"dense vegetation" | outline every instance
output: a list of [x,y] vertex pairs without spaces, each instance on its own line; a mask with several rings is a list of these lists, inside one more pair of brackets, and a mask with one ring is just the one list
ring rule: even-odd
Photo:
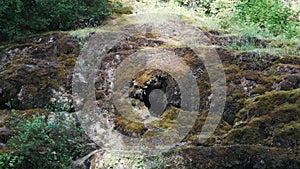
[[67,30],[73,28],[76,23],[86,19],[92,19],[95,21],[103,21],[111,12],[111,10],[107,0],[75,0],[77,1],[69,0],[0,0],[0,41],[11,39],[17,36],[32,34],[46,31],[55,30]]
[[284,6],[284,4],[277,0],[273,2],[272,2],[268,0],[251,0],[253,1],[248,1],[244,3],[241,3],[237,5],[238,12],[237,14],[238,18],[247,23],[247,24],[252,23],[257,24],[260,28],[269,30],[269,31],[275,35],[279,35],[281,33],[287,33],[291,36],[296,36],[299,32],[300,34],[299,30],[296,30],[299,23],[295,22],[292,22],[293,13],[292,12],[288,7]]
[[29,118],[19,114],[12,110],[12,114],[9,120],[9,124],[13,131],[13,135],[10,139],[4,151],[0,156],[0,169],[5,168],[9,168],[13,169],[20,168],[49,168],[53,169],[58,168],[66,168],[71,165],[71,160],[78,158],[86,154],[89,146],[88,142],[85,136],[84,131],[76,121],[76,119],[72,113],[70,113],[70,107],[65,107],[60,101],[57,106],[53,110],[49,110],[49,114],[45,114],[36,112],[38,114]]
[[279,37],[299,39],[300,31],[300,19],[299,15],[300,11],[300,3],[296,1],[288,1],[285,3],[279,0],[175,0],[179,5],[194,9],[197,14],[201,15],[201,13],[213,19],[213,20],[217,20],[223,30],[233,32],[237,32],[247,30],[245,29],[251,30],[250,33],[255,34],[260,34],[266,37]]

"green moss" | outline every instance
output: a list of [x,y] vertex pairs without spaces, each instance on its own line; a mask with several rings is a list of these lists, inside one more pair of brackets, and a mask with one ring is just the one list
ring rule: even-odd
[[117,14],[132,14],[132,12],[133,8],[131,7],[127,7],[129,6],[125,7],[119,8],[114,8],[114,12]]
[[157,128],[166,130],[171,129],[176,122],[177,118],[179,114],[184,112],[180,109],[175,107],[170,107],[172,108],[169,108],[163,113],[161,117],[158,118],[160,119],[153,122],[147,124],[147,126],[151,127],[152,128]]
[[[298,104],[295,103],[299,103],[300,93],[300,89],[296,89],[294,90],[288,91],[268,92],[267,92],[263,95],[250,99],[247,100],[246,105],[247,112],[249,117],[258,117],[262,115],[271,114],[271,112],[277,108],[278,110],[284,104],[285,104],[283,109],[287,109],[287,107],[291,106],[290,108],[293,109],[297,109],[294,107]],[[244,112],[244,111],[237,116],[242,117]],[[291,105],[286,104],[296,104],[292,106]],[[239,120],[241,119],[236,119]]]
[[148,81],[158,75],[165,74],[162,70],[156,69],[147,69],[145,70],[140,72],[134,76],[135,81],[137,82],[139,86],[144,87]]
[[[296,129],[294,134],[291,134],[290,129],[293,127],[298,128],[298,124],[300,119],[300,92],[299,88],[294,90],[288,91],[268,92],[263,95],[247,100],[245,108],[241,109],[236,116],[235,125],[233,129],[229,131],[222,143],[226,145],[239,144],[256,144],[258,143],[270,146],[276,144],[277,146],[281,144],[287,145],[291,145],[292,140],[293,138],[295,142],[295,137],[298,136],[298,129]],[[290,141],[285,142],[283,137],[284,133],[290,133],[291,136]],[[274,128],[277,136],[271,133],[274,133]]]
[[116,129],[123,133],[123,134],[132,136],[136,135],[141,135],[144,131],[145,128],[143,123],[140,123],[132,121],[120,115],[117,115],[115,119],[115,121]]
[[57,90],[61,87],[65,87],[67,81],[67,77],[71,72],[77,60],[77,57],[79,53],[79,49],[78,42],[68,34],[57,32],[51,32],[44,34],[21,38],[15,41],[16,45],[7,48],[0,51],[7,53],[16,49],[20,52],[16,54],[10,64],[4,66],[5,71],[0,72],[0,76],[1,88],[5,88],[3,98],[0,98],[0,103],[1,107],[5,107],[3,104],[10,101],[14,109],[29,109],[39,107],[41,108],[47,105],[53,93],[52,90]]
[[261,139],[260,138],[260,134],[258,130],[254,128],[250,127],[242,127],[244,128],[239,128],[230,130],[230,131],[226,137],[226,138],[222,140],[222,145],[227,145],[244,144],[256,144],[260,143]]
[[259,86],[256,86],[253,90],[252,94],[256,94],[257,96],[257,94],[262,95],[263,94],[267,91],[268,91],[267,87],[266,87],[262,85],[257,85]]
[[111,4],[113,7],[113,12],[118,15],[123,14],[132,14],[133,7],[129,6],[123,6],[123,4],[121,2],[117,1],[116,1]]
[[168,109],[163,113],[162,117],[163,121],[165,119],[173,120],[176,120],[178,115],[182,110],[178,108],[173,107]]
[[274,133],[273,143],[278,146],[283,147],[288,147],[299,148],[297,147],[300,143],[300,120],[298,121],[293,121],[289,123],[283,124],[277,127]]
[[287,103],[283,104],[275,109],[272,113],[271,113],[273,117],[274,123],[288,123],[288,122],[300,120],[300,102],[296,104],[291,104]]
[[10,111],[8,110],[0,110],[0,127],[5,126],[7,126],[5,124],[6,120],[8,117],[10,113]]
[[60,53],[59,54],[60,56],[64,56],[72,54],[74,54],[76,57],[79,53],[79,46],[77,41],[69,35],[62,35],[61,39],[60,37],[59,50]]

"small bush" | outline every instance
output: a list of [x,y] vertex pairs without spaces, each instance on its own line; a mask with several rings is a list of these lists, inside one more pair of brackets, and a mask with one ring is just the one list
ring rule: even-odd
[[106,0],[75,0],[77,1],[69,0],[0,0],[0,41],[11,39],[16,36],[24,35],[42,32],[52,30],[67,30],[72,28],[76,22],[85,19],[91,19],[98,21],[103,21],[106,16],[110,15],[111,11],[110,6]]
[[210,12],[212,16],[213,16],[219,20],[219,24],[220,24],[222,28],[226,28],[230,26],[232,19],[235,15],[235,5],[237,4],[238,0],[216,0],[210,4],[211,12]]
[[237,16],[241,21],[241,22],[257,24],[261,29],[265,29],[270,31],[270,32],[276,36],[282,33],[286,33],[292,36],[297,34],[297,22],[293,22],[288,19],[292,16],[292,13],[290,9],[284,5],[281,1],[277,0],[250,0],[243,2],[239,3],[236,7],[238,10]]
[[88,143],[83,130],[73,117],[73,115],[69,113],[60,106],[48,116],[41,115],[25,120],[19,115],[15,113],[13,115],[16,120],[14,121],[15,127],[13,127],[14,134],[8,141],[6,147],[7,152],[0,154],[0,168],[2,166],[6,168],[32,168],[55,169],[66,168],[70,166],[72,160],[81,157],[87,153],[87,149],[91,148]]

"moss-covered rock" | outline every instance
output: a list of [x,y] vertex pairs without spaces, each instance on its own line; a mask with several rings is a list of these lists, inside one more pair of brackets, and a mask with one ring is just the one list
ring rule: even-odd
[[[277,45],[272,41],[250,37],[224,36],[217,32],[211,31],[205,33],[211,41],[200,48],[215,50],[219,56],[224,68],[226,79],[226,103],[223,116],[215,131],[212,124],[207,124],[207,130],[214,130],[214,133],[203,143],[199,144],[199,138],[202,132],[202,128],[206,121],[212,121],[219,116],[207,117],[212,97],[211,85],[208,72],[203,62],[190,47],[178,43],[178,38],[175,30],[168,37],[163,35],[163,30],[154,29],[149,23],[140,25],[128,23],[123,29],[130,33],[112,47],[102,59],[95,80],[95,94],[97,104],[101,110],[102,115],[112,122],[115,130],[126,136],[137,138],[149,138],[158,136],[157,131],[173,130],[173,137],[179,137],[179,130],[184,130],[189,127],[189,132],[180,142],[188,147],[178,147],[162,156],[162,158],[171,158],[176,153],[184,163],[177,165],[169,161],[168,168],[175,168],[184,164],[184,168],[289,168],[297,168],[300,163],[299,155],[300,133],[300,106],[300,58],[293,54],[276,54],[247,50],[239,51],[240,47],[250,44],[255,48],[266,48]],[[72,72],[79,52],[78,43],[71,37],[64,33],[51,33],[43,35],[30,37],[18,40],[12,45],[0,49],[1,56],[0,63],[0,110],[0,117],[8,119],[0,122],[1,126],[9,126],[9,122],[13,121],[5,109],[11,106],[25,118],[29,117],[40,111],[60,90],[70,93]],[[132,76],[133,78],[129,80],[128,104],[117,109],[113,103],[113,95],[116,70],[127,57],[144,49],[161,49],[177,56],[189,67],[197,84],[199,96],[199,112],[196,118],[190,119],[188,114],[181,119],[189,125],[175,127],[179,114],[192,113],[182,109],[180,94],[177,81],[168,72],[154,68],[147,68]],[[160,89],[166,94],[167,102],[162,114],[158,115],[152,119],[146,116],[152,116],[150,110],[149,96],[153,89]],[[172,70],[181,70],[181,66],[174,64]],[[229,47],[234,43],[238,48]],[[181,79],[187,74],[181,74]],[[171,137],[162,134],[161,137]],[[193,29],[202,30],[194,26]],[[95,156],[92,161],[97,161]]]
[[230,130],[222,142],[222,144],[230,145],[239,144],[260,144],[268,146],[274,146],[296,148],[297,150],[297,144],[300,140],[299,134],[300,106],[300,89],[294,89],[296,90],[287,91],[269,92],[251,99],[248,99],[245,108],[241,109],[237,116],[235,120],[235,125],[232,130]]
[[79,51],[78,44],[72,37],[67,34],[61,33],[51,33],[40,36],[37,36],[19,40],[17,44],[1,49],[0,76],[0,108],[7,108],[5,103],[10,103],[13,108],[18,109],[42,108],[49,104],[50,100],[53,96],[54,92],[58,92],[61,88],[70,89],[71,72],[75,64]]
[[[282,55],[259,52],[239,51],[228,49],[229,42],[239,39],[241,44],[249,42],[249,37],[224,37],[221,35],[208,35],[214,45],[221,45],[216,47],[210,46],[205,46],[204,48],[216,50],[221,60],[224,67],[227,83],[227,92],[226,105],[222,120],[214,135],[203,145],[247,143],[255,142],[264,143],[267,145],[271,145],[269,136],[272,129],[270,123],[272,115],[263,116],[260,120],[260,115],[250,123],[246,121],[239,122],[241,127],[235,125],[240,119],[242,113],[248,105],[249,99],[258,98],[272,92],[286,90],[293,90],[299,88],[299,80],[298,78],[300,61],[299,57],[292,55]],[[198,116],[191,131],[184,141],[190,141],[193,145],[198,145],[197,141],[203,125],[206,120],[207,113],[210,103],[211,88],[208,74],[204,64],[201,60],[191,48],[184,46],[179,46],[167,39],[163,39],[159,30],[152,32],[146,31],[141,31],[133,25],[129,25],[128,28],[137,30],[134,34],[119,43],[109,51],[108,55],[104,57],[100,73],[99,78],[105,79],[108,76],[104,69],[110,67],[114,69],[128,56],[138,50],[148,47],[153,48],[163,48],[173,52],[182,59],[190,68],[193,74],[196,79],[200,95],[200,104],[199,111],[203,113]],[[159,82],[154,78],[169,76],[165,71],[147,69],[142,71],[135,75],[131,83],[132,87],[129,97],[140,100],[138,101],[134,100],[131,103],[133,107],[137,107],[139,101],[143,102],[146,104],[148,100],[147,96],[153,89],[162,87],[151,82]],[[109,105],[104,103],[104,95],[109,96],[108,88],[106,88],[96,93],[100,105]],[[260,103],[265,105],[256,106],[253,110],[258,113],[264,109],[267,115],[266,105],[277,105],[278,101],[274,98],[277,101],[271,100],[267,103]],[[252,38],[256,47],[267,47],[272,41],[255,38]],[[131,126],[129,121],[125,123],[120,123],[119,115],[116,121],[117,127],[127,128],[126,125]],[[162,126],[169,127],[174,121],[165,120]],[[105,86],[104,80],[95,82],[99,88]],[[150,29],[150,25],[145,24],[141,27],[144,30]],[[169,103],[176,99],[173,97],[169,97]],[[180,108],[180,104],[169,104],[171,105]],[[276,112],[287,112],[282,108]],[[233,133],[240,133],[239,136],[235,137]],[[286,123],[293,119],[287,118]],[[172,109],[166,109],[165,114]],[[285,101],[286,97],[279,99]],[[140,133],[145,128],[141,127]],[[173,69],[177,69],[176,64]],[[168,80],[168,85],[172,82]],[[177,86],[175,84],[170,86]]]
[[[182,156],[185,162],[185,168],[233,168],[289,168],[293,169],[298,167],[300,163],[299,155],[297,155],[297,152],[291,150],[276,148],[265,147],[260,145],[249,146],[245,145],[234,145],[236,146],[220,147],[217,146],[213,147],[209,147],[205,148],[201,147],[192,147],[183,149],[179,151],[178,155]],[[169,155],[172,156],[171,152]]]
[[[109,52],[104,58],[100,72],[99,79],[95,84],[103,90],[96,92],[99,104],[108,107],[110,93],[104,80],[107,76],[108,67],[115,69],[127,57],[137,51],[146,48],[161,48],[173,52],[182,59],[191,70],[196,80],[200,96],[199,114],[196,119],[185,119],[194,122],[188,134],[182,139],[182,143],[197,146],[186,148],[175,148],[175,152],[180,152],[186,163],[186,168],[273,168],[287,166],[289,162],[292,169],[299,165],[299,159],[297,153],[299,146],[299,86],[300,59],[297,55],[279,54],[246,50],[240,51],[231,49],[229,44],[236,43],[240,46],[246,45],[251,42],[254,48],[267,48],[273,45],[271,41],[257,38],[215,35],[207,34],[212,42],[202,48],[215,49],[219,56],[225,70],[227,95],[225,108],[222,119],[212,135],[203,143],[199,144],[199,137],[205,122],[218,117],[207,117],[211,94],[211,86],[206,68],[201,60],[191,48],[176,44],[173,39],[162,38],[160,30],[151,33],[146,31],[139,31],[140,27],[136,27],[136,33],[122,41],[113,48]],[[152,129],[167,130],[173,130],[174,125],[181,110],[180,104],[171,104],[157,120],[151,123],[135,122],[129,120],[133,117],[115,113],[114,119],[117,130],[126,135],[133,137],[151,138],[158,136]],[[148,95],[152,89],[164,88],[158,77],[166,77],[165,81],[172,86],[176,86],[177,81],[171,80],[166,72],[155,69],[146,69],[133,76],[128,97],[132,99],[130,105],[136,111],[142,113],[147,107]],[[147,30],[150,26],[146,24],[141,28]],[[135,25],[129,25],[129,29],[135,29]],[[169,97],[169,103],[177,99]],[[132,111],[129,109],[124,107],[124,111]],[[140,116],[132,112],[132,116]],[[174,65],[173,70],[179,69]],[[174,163],[169,165],[174,167]]]

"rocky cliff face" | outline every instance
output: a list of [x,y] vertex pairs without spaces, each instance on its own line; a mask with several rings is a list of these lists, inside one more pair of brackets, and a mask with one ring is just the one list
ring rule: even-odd
[[[173,127],[179,114],[185,111],[182,102],[180,86],[177,79],[169,73],[156,68],[147,68],[134,75],[128,83],[128,91],[127,96],[131,106],[129,111],[133,110],[140,114],[131,114],[127,117],[121,112],[129,110],[120,110],[113,105],[113,90],[117,68],[130,56],[139,51],[147,49],[158,49],[173,53],[183,60],[185,64],[189,67],[197,85],[199,95],[199,113],[195,119],[184,119],[194,121],[189,132],[178,145],[166,153],[162,153],[159,158],[166,160],[160,163],[166,168],[281,168],[300,168],[300,59],[299,54],[272,54],[267,52],[245,51],[232,50],[230,46],[231,42],[239,42],[242,46],[248,40],[234,36],[225,36],[213,31],[205,31],[181,19],[176,22],[168,22],[168,27],[161,29],[154,29],[152,25],[147,24],[125,23],[126,36],[108,49],[99,66],[95,78],[95,97],[99,109],[98,113],[108,118],[115,131],[132,138],[150,138],[156,135],[159,130],[168,130]],[[45,35],[22,39],[11,45],[1,48],[0,71],[0,90],[1,126],[6,125],[4,119],[9,117],[7,102],[18,112],[30,114],[39,111],[62,95],[66,102],[72,102],[71,94],[72,72],[80,50],[77,41],[69,35],[64,33],[51,33]],[[226,80],[226,96],[224,112],[220,122],[212,135],[204,142],[199,143],[199,137],[206,120],[212,97],[211,83],[207,69],[203,62],[192,48],[180,42],[180,38],[191,38],[197,41],[198,45],[205,50],[214,50],[218,55],[223,66]],[[155,96],[154,100],[158,99],[160,94],[165,95],[161,111],[152,113],[151,104],[151,92],[157,89],[163,92]],[[99,152],[92,155],[85,161],[95,168],[105,162],[103,157],[111,152]],[[254,38],[254,45],[263,49],[275,42]],[[179,128],[184,130],[184,126],[179,126],[172,137],[178,137]],[[9,141],[6,135],[1,133],[1,142]],[[180,65],[172,64],[172,69],[176,71],[181,69]],[[180,37],[180,32],[175,32],[185,27],[185,34]],[[108,27],[114,29],[118,23],[111,22]],[[149,155],[145,155],[146,161],[156,157]],[[202,33],[200,40],[192,33]],[[118,164],[119,168],[126,164]],[[138,121],[131,121],[135,117]],[[179,79],[185,77],[184,73]]]

